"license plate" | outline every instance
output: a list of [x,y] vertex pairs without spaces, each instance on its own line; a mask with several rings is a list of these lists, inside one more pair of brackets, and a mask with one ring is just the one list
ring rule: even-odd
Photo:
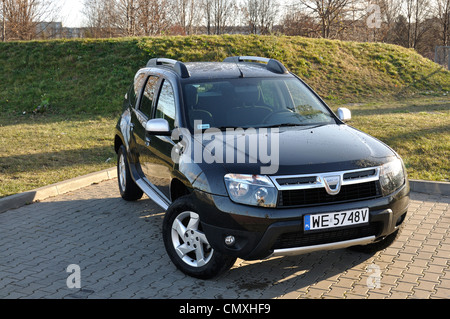
[[369,208],[359,209],[346,211],[329,213],[309,215],[304,215],[304,231],[308,231],[324,229],[356,225],[365,224],[369,222]]

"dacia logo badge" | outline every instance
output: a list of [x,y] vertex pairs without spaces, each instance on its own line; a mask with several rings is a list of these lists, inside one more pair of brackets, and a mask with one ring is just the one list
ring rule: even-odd
[[340,193],[342,181],[341,180],[341,176],[337,175],[335,176],[325,176],[323,177],[326,191],[330,195],[336,195]]

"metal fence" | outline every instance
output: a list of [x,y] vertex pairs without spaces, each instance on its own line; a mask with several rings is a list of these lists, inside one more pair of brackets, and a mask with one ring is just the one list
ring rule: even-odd
[[450,70],[450,46],[437,46],[435,49],[435,62],[445,67]]

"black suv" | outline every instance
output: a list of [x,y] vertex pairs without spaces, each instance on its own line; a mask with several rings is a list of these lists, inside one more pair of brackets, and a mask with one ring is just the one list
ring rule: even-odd
[[238,258],[256,260],[281,255],[294,255],[320,250],[353,247],[363,251],[372,252],[385,248],[395,240],[407,213],[410,189],[402,159],[392,149],[374,138],[345,124],[351,117],[350,110],[342,108],[335,114],[313,90],[277,60],[257,57],[231,57],[220,63],[201,62],[185,63],[168,59],[151,59],[145,68],[138,71],[124,101],[123,112],[116,126],[115,149],[118,155],[118,179],[121,196],[126,200],[138,200],[145,194],[166,211],[162,232],[167,253],[178,269],[191,276],[207,279],[228,270]]

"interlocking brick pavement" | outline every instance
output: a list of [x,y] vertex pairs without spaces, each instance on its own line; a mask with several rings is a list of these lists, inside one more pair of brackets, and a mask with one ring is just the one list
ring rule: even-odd
[[[97,299],[118,298],[156,298],[217,299],[278,298],[285,299],[314,298],[450,298],[450,226],[449,197],[414,193],[404,228],[398,240],[391,247],[372,255],[345,250],[317,252],[295,257],[279,257],[261,261],[249,261],[238,260],[230,271],[213,280],[203,281],[187,277],[175,268],[166,254],[161,235],[163,211],[147,198],[134,203],[125,202],[119,196],[115,179],[0,214],[0,298],[50,298],[54,299],[93,298]],[[81,289],[67,287],[67,279],[72,273],[66,271],[68,266],[74,264],[80,266]]]

